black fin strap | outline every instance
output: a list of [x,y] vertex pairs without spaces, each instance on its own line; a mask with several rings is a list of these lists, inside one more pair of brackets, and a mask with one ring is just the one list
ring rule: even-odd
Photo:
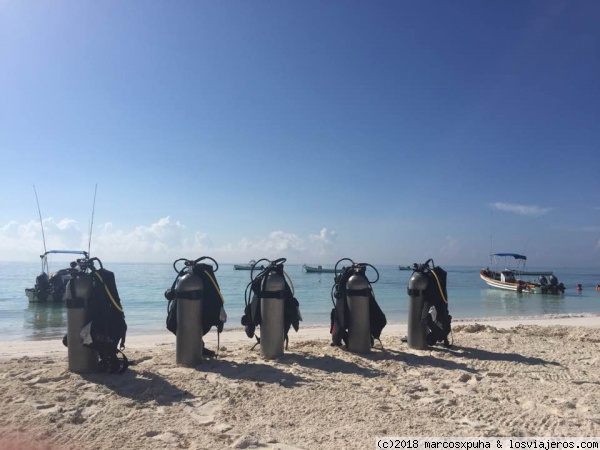
[[217,350],[215,354],[215,359],[218,359],[219,355],[220,345],[220,332],[217,332]]
[[253,346],[252,345],[251,351],[254,350],[255,347],[260,344],[260,337],[255,335],[255,337],[257,341]]
[[123,374],[125,372],[129,365],[129,363],[128,359],[122,351],[118,350],[117,351],[119,354],[120,352],[123,358],[122,366],[121,367],[117,373],[119,374]]

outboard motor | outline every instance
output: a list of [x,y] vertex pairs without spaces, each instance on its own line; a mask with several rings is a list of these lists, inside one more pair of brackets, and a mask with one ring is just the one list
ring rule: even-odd
[[[205,348],[202,337],[207,333],[213,325],[217,327],[218,335],[222,332],[227,317],[223,306],[224,302],[214,274],[218,269],[218,264],[214,259],[205,256],[195,260],[179,259],[172,263],[177,276],[171,288],[165,292],[165,296],[169,301],[167,309],[167,328],[176,335],[176,363],[181,365],[192,366],[201,362],[203,356],[215,356],[216,353]],[[216,267],[200,262],[207,259],[214,263]],[[181,269],[177,269],[177,263],[184,261]]]
[[[285,257],[271,261],[263,258],[255,263],[256,268],[262,260],[269,264],[253,278],[254,268],[250,271],[251,282],[246,286],[245,299],[245,308],[241,323],[245,328],[246,333],[249,338],[254,337],[256,326],[261,326],[261,336],[256,338],[260,347],[262,356],[267,359],[273,359],[283,355],[289,341],[288,334],[291,326],[298,332],[299,324],[302,319],[299,309],[299,302],[294,296],[293,286],[284,269]],[[290,281],[289,285],[285,279]]]
[[[540,289],[542,293],[542,294],[546,294],[550,288],[549,284],[548,286],[548,281],[544,275],[541,275],[538,279],[540,285]],[[519,290],[516,291],[519,292]]]
[[71,372],[80,373],[89,373],[98,371],[98,353],[93,349],[86,345],[80,335],[82,331],[88,322],[88,316],[89,306],[92,290],[92,274],[81,272],[74,275],[68,283],[66,287],[65,299],[67,311],[67,330],[66,341],[68,349],[68,367]]
[[[369,353],[375,339],[380,339],[381,332],[387,322],[385,316],[376,302],[371,284],[377,282],[379,278],[379,273],[372,265],[364,263],[356,263],[348,258],[343,258],[336,263],[335,270],[334,285],[332,289],[332,300],[334,307],[331,313],[331,323],[332,345],[340,345],[344,342],[348,350],[357,353]],[[366,275],[366,267],[371,267],[378,276],[373,282],[369,281]],[[338,272],[338,265],[343,261],[349,261],[351,266],[341,268]]]
[[39,302],[43,302],[47,301],[49,295],[51,295],[53,289],[49,279],[49,275],[45,272],[41,272],[36,278],[34,289],[35,291],[35,296]]
[[447,337],[451,332],[451,317],[448,311],[448,299],[446,287],[446,281],[447,273],[441,268],[434,265],[433,260],[431,258],[423,264],[414,264],[413,273],[408,285],[409,309],[407,342],[410,348],[423,349],[438,342],[443,342],[444,346],[451,347]]
[[40,273],[36,278],[35,287],[39,290],[45,290],[50,288],[51,287],[49,279],[48,274],[44,272]]
[[557,278],[553,273],[550,277],[549,293],[556,294],[564,293],[565,289],[565,287],[563,283],[559,283]]

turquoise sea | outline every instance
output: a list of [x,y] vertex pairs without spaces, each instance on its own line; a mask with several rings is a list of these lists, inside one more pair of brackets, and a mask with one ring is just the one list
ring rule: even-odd
[[[520,294],[490,289],[479,277],[480,267],[444,267],[448,274],[449,313],[456,319],[540,316],[550,314],[600,315],[600,291],[595,290],[600,281],[600,269],[552,269],[558,278],[566,287],[565,295],[560,296]],[[0,341],[60,339],[66,331],[66,310],[62,304],[29,304],[24,292],[25,287],[31,287],[40,271],[40,263],[18,263],[0,262]],[[171,264],[130,264],[105,262],[103,267],[114,272],[119,292],[125,311],[129,335],[150,334],[164,331],[167,302],[163,295],[175,279],[176,274]],[[285,264],[285,269],[294,284],[296,297],[299,301],[304,325],[328,324],[332,306],[331,291],[333,284],[333,274],[306,274],[300,265]],[[389,322],[406,322],[408,309],[407,284],[413,272],[398,270],[398,266],[376,266],[381,279],[373,285],[377,299]],[[239,327],[244,305],[244,292],[250,280],[250,271],[234,270],[233,265],[222,264],[216,274],[225,299],[228,318],[226,328]],[[584,288],[581,292],[574,289],[580,282]],[[549,270],[544,267],[530,267],[531,270]],[[375,276],[373,272],[367,272],[372,280]]]

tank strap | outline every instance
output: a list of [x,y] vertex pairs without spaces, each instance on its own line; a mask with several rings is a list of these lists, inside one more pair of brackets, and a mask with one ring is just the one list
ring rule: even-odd
[[194,291],[190,291],[176,294],[178,299],[197,300],[202,299],[203,295],[201,290],[198,290]]
[[264,291],[260,292],[259,298],[268,298],[285,299],[285,290],[280,290],[278,291]]
[[407,288],[408,295],[414,297],[418,297],[425,296],[425,294],[427,290],[413,289]]
[[352,296],[370,296],[371,292],[371,288],[366,288],[362,289],[348,289],[346,290],[346,294]]

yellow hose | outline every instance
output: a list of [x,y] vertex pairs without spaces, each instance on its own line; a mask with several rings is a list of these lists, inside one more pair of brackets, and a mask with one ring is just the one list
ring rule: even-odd
[[431,272],[434,276],[436,280],[441,295],[444,302],[447,304],[448,302],[445,296],[439,280],[437,276],[433,270],[431,270]]
[[285,270],[283,271],[291,287],[292,295],[293,296],[295,295],[295,291],[293,283],[287,272]]
[[108,288],[103,280],[101,276],[98,272],[94,272],[95,274],[99,279],[102,283],[103,286],[111,301],[115,307],[118,311],[123,312],[123,308],[116,302]]
[[206,271],[204,271],[205,273],[211,281],[212,283],[219,295],[223,304],[225,303],[224,299],[218,286],[212,276]]

